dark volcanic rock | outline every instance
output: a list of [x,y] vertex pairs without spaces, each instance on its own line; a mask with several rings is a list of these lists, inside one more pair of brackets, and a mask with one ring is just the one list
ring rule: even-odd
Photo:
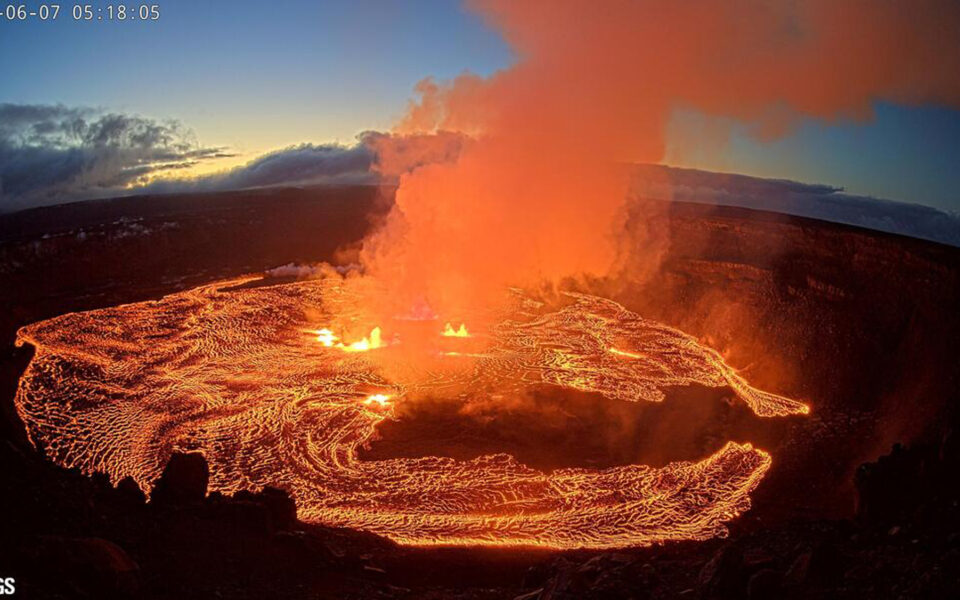
[[955,447],[955,434],[951,432],[938,444],[917,444],[908,448],[896,443],[889,454],[881,457],[875,462],[862,464],[857,470],[855,478],[858,520],[865,525],[886,529],[892,536],[901,532],[904,524],[911,523],[924,527],[943,527],[944,519],[956,514],[955,502],[960,496],[960,486],[955,475],[960,467]]
[[146,497],[142,490],[132,477],[129,476],[122,479],[116,487],[118,496],[122,501],[131,506],[138,506],[143,505],[146,501]]
[[266,487],[258,493],[254,493],[247,491],[240,491],[232,497],[236,500],[242,500],[255,503],[264,507],[270,519],[270,527],[279,530],[292,530],[297,522],[296,505],[292,499],[286,491],[270,487]]
[[541,600],[541,596],[543,592],[542,587],[533,591],[516,596],[513,600]]
[[234,497],[225,499],[218,494],[208,505],[209,509],[207,512],[214,520],[228,524],[234,529],[257,536],[268,536],[276,531],[268,507],[259,501],[238,499]]
[[42,536],[28,551],[49,579],[55,582],[55,586],[68,595],[95,598],[119,598],[133,596],[139,589],[139,567],[122,548],[112,542],[98,538],[72,538],[57,536]]
[[722,598],[742,596],[746,585],[746,577],[742,551],[733,545],[725,545],[719,549],[709,561],[702,568],[698,578],[703,598]]
[[807,582],[811,569],[813,558],[812,552],[807,551],[799,554],[790,566],[785,575],[784,582],[787,586],[796,587],[802,586]]
[[154,487],[151,496],[151,502],[157,505],[170,505],[196,503],[201,502],[206,495],[209,478],[209,467],[203,455],[198,453],[174,453]]
[[747,598],[750,600],[774,600],[780,597],[781,592],[782,574],[772,569],[762,569],[752,575],[749,580],[747,588]]
[[651,597],[657,582],[656,570],[648,563],[643,563],[634,556],[624,553],[604,553],[595,556],[578,565],[565,559],[558,560],[553,567],[553,573],[540,590],[526,595],[541,600],[557,600],[578,599],[588,600],[627,599],[640,600]]

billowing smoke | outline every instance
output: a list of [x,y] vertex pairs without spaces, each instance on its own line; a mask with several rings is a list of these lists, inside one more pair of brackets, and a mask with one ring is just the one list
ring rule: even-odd
[[12,210],[34,205],[101,196],[148,181],[159,174],[172,173],[190,168],[203,161],[227,156],[222,148],[202,147],[193,138],[192,134],[175,121],[160,121],[138,116],[56,105],[0,104],[0,210]]
[[594,3],[571,0],[528,1],[480,0],[469,5],[501,32],[519,56],[516,64],[485,79],[468,73],[443,83],[428,78],[416,86],[418,97],[396,128],[397,134],[454,131],[470,136],[455,161],[425,165],[401,177],[395,206],[384,227],[365,243],[365,268],[384,283],[394,311],[426,302],[441,314],[455,313],[467,305],[487,302],[506,285],[525,285],[536,281],[586,273],[605,274],[616,262],[615,236],[630,177],[618,164],[662,161],[666,127],[672,110],[686,108],[746,122],[759,137],[781,136],[797,118],[869,117],[871,103],[880,99],[903,104],[936,103],[960,107],[960,45],[960,4],[952,0],[706,0],[693,2],[625,0]]

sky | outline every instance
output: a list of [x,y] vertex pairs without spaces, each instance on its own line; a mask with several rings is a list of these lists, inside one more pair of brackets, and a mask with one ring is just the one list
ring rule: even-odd
[[[160,4],[160,20],[148,22],[73,21],[65,4],[56,22],[0,20],[0,103],[85,107],[155,119],[179,121],[200,146],[221,149],[193,167],[197,173],[245,163],[264,153],[298,144],[353,143],[360,131],[389,129],[404,113],[416,82],[428,75],[445,80],[466,71],[485,76],[510,66],[517,58],[499,33],[454,1],[423,0],[404,2],[286,0],[275,2],[166,0]],[[835,185],[853,194],[868,195],[960,211],[960,112],[947,108],[876,103],[872,115],[855,121],[825,122],[805,119],[777,140],[757,140],[746,127],[682,110],[675,111],[665,162],[674,165]]]
[[15,23],[0,21],[0,101],[92,106],[178,120],[191,127],[203,144],[228,146],[247,155],[306,141],[350,143],[363,130],[388,128],[403,112],[415,83],[425,76],[451,77],[466,69],[485,75],[512,62],[511,52],[498,35],[451,1],[375,2],[362,0],[347,2],[283,1],[270,2],[169,0],[160,4],[161,16],[156,22],[104,22],[76,23],[62,15],[55,23]]

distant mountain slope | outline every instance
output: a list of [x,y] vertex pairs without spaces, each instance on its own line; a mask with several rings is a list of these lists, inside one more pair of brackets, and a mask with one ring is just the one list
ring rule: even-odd
[[632,193],[636,196],[708,204],[742,207],[818,219],[934,241],[960,247],[960,215],[925,206],[846,194],[841,189],[826,185],[804,183],[655,165],[640,165],[634,168]]
[[[960,214],[943,211],[927,206],[847,194],[832,186],[655,165],[632,165],[632,197],[746,208],[821,220],[933,241],[960,248]],[[316,190],[328,194],[334,190],[371,188],[377,179],[388,197],[397,181],[369,172],[371,181],[367,186],[329,185],[292,186],[280,183],[264,186],[211,192],[200,189],[187,192],[165,193],[83,201],[4,213],[0,209],[0,240],[53,232],[60,229],[88,225],[107,214],[117,218],[196,209],[201,202],[204,209],[226,208],[237,202],[259,202],[269,198],[284,199],[291,193],[309,196]]]

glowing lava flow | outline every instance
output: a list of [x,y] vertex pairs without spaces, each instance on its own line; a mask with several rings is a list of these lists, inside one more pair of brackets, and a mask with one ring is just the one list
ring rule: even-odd
[[458,329],[454,329],[450,323],[447,323],[442,334],[443,336],[448,337],[469,337],[469,334],[465,324],[461,324]]
[[[593,391],[627,401],[660,401],[663,387],[690,384],[731,387],[759,416],[805,413],[804,404],[750,387],[717,354],[681,332],[641,318],[609,300],[574,294],[569,305],[552,312],[531,300],[521,300],[516,311],[490,330],[491,342],[472,367],[441,376],[385,381],[368,353],[350,351],[329,329],[311,332],[305,314],[341,316],[350,312],[351,300],[333,279],[258,287],[226,288],[241,281],[209,285],[149,302],[61,316],[20,329],[17,342],[34,344],[37,353],[21,380],[15,402],[33,440],[61,465],[108,473],[114,481],[129,474],[148,488],[173,450],[200,450],[211,465],[211,489],[228,493],[270,485],[290,491],[303,520],[372,531],[406,544],[521,544],[560,548],[605,548],[724,535],[725,523],[750,507],[749,496],[771,464],[770,455],[747,444],[730,443],[704,461],[672,463],[660,469],[634,464],[601,470],[567,468],[546,473],[526,467],[507,454],[488,455],[465,461],[436,457],[362,461],[357,454],[408,393],[450,386],[506,393],[539,383]],[[378,329],[363,341],[371,348],[382,343]]]
[[305,330],[309,333],[316,336],[316,340],[325,347],[336,347],[348,352],[362,352],[383,347],[382,334],[380,327],[375,327],[368,336],[356,342],[345,344],[341,342],[339,337],[334,334],[331,330],[326,328],[317,330]]

